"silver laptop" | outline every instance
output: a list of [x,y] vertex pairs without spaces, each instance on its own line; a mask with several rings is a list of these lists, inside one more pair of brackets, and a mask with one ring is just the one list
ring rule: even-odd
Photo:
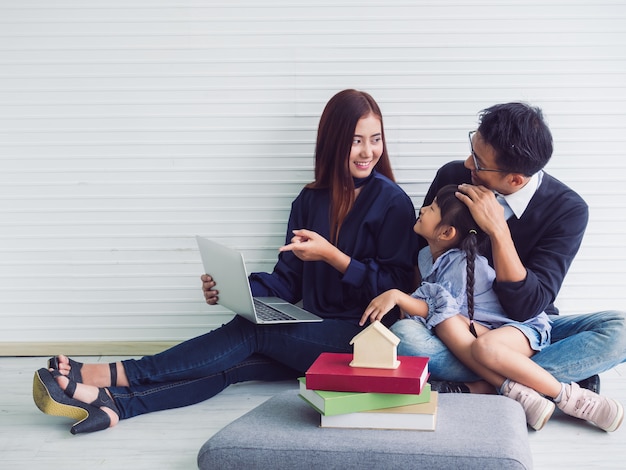
[[318,316],[277,297],[253,297],[250,288],[243,254],[216,242],[196,235],[197,241],[205,272],[211,275],[216,280],[216,288],[219,292],[219,305],[223,306],[254,323],[261,324],[273,324],[297,322],[318,322],[324,320]]

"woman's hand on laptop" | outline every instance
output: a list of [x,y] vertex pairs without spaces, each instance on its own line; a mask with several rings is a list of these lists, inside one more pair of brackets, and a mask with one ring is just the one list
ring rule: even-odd
[[202,290],[207,304],[213,305],[217,303],[219,299],[218,295],[220,291],[213,289],[216,283],[211,276],[207,274],[203,274],[201,277],[202,285]]

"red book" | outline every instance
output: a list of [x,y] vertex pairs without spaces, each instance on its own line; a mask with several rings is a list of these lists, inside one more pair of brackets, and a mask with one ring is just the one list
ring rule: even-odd
[[397,356],[401,363],[397,369],[386,369],[355,367],[349,365],[353,358],[353,354],[347,353],[322,353],[310,367],[306,373],[306,388],[316,390],[355,392],[365,392],[407,394],[420,394],[428,378],[428,357],[410,356]]

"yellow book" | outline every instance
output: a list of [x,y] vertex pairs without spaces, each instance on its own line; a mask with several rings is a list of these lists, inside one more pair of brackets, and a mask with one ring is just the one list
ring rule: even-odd
[[398,430],[411,430],[434,431],[436,426],[436,421],[438,405],[438,393],[432,390],[430,394],[431,400],[427,403],[417,404],[359,412],[329,416],[321,415],[321,427],[337,428],[393,429]]

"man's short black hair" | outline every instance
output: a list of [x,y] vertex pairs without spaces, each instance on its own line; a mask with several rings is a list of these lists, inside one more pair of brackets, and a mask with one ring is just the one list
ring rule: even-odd
[[484,142],[493,147],[496,153],[496,163],[500,169],[531,176],[546,166],[552,155],[553,150],[552,135],[543,117],[541,109],[522,102],[512,102],[492,106],[481,111],[479,118],[480,123],[478,130]]

